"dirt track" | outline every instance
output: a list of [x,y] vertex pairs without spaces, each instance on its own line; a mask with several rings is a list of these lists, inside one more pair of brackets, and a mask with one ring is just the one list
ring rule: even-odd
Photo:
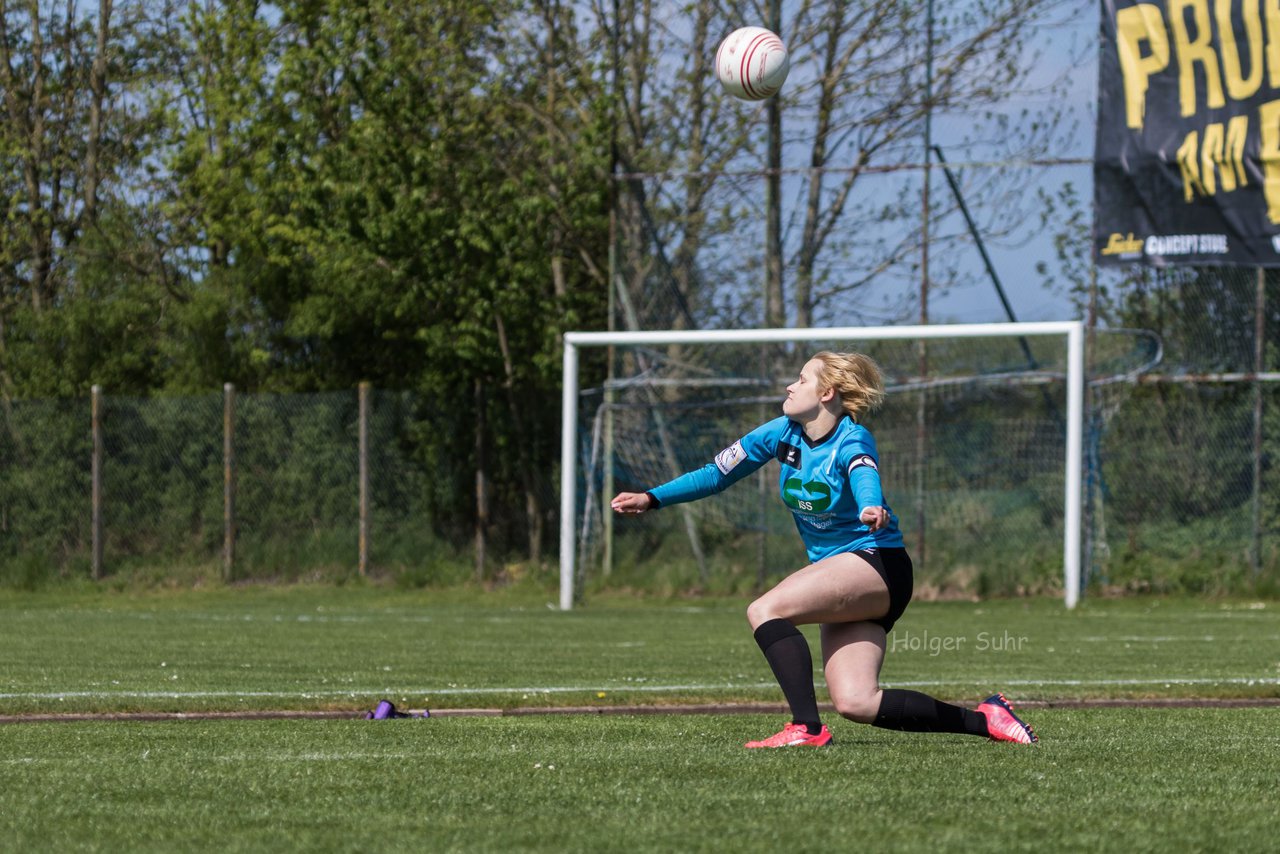
[[[503,717],[580,714],[584,715],[719,714],[786,714],[786,706],[779,703],[746,703],[742,704],[697,704],[491,708],[451,708],[430,710],[430,717]],[[364,717],[364,710],[273,710],[269,711],[249,711],[88,713],[0,715],[0,724],[63,722],[129,721],[155,722],[174,721],[304,719],[359,719]],[[1089,699],[1044,701],[1019,701],[1018,708],[1063,709],[1112,708],[1213,708],[1280,707],[1280,697],[1244,698]],[[834,711],[829,704],[819,704],[822,711]]]

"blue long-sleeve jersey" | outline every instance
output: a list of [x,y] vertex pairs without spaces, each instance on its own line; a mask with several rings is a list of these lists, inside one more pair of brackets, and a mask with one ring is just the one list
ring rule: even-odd
[[[660,506],[690,501],[720,492],[775,458],[780,464],[779,486],[781,498],[791,511],[811,562],[836,554],[860,549],[903,547],[903,540],[897,519],[883,497],[878,467],[878,455],[872,433],[848,417],[843,417],[828,435],[814,442],[807,437],[800,425],[783,415],[757,428],[719,453],[713,462],[648,491]],[[874,533],[858,517],[863,507],[884,506],[890,513],[890,523]]]

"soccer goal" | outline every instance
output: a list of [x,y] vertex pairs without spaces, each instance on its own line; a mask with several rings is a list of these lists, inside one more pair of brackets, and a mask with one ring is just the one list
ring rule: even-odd
[[[607,575],[615,565],[686,563],[704,586],[743,570],[743,553],[758,553],[762,583],[766,564],[795,569],[798,539],[776,497],[776,470],[764,466],[754,488],[745,480],[719,496],[624,520],[614,520],[606,504],[615,490],[639,491],[709,462],[718,450],[779,413],[785,387],[809,356],[820,350],[856,350],[873,356],[885,370],[886,404],[866,420],[880,447],[885,486],[919,570],[928,565],[927,583],[942,588],[966,572],[969,585],[991,590],[991,572],[1016,572],[1046,582],[1046,567],[1060,566],[1065,606],[1076,606],[1081,584],[1084,397],[1085,380],[1084,325],[1079,321],[994,324],[694,331],[573,332],[564,334],[560,540],[560,608],[570,610],[581,591],[587,567]],[[997,589],[1037,589],[1016,579]],[[787,548],[787,557],[768,560],[769,549]],[[1019,566],[1000,570],[1001,559]]]

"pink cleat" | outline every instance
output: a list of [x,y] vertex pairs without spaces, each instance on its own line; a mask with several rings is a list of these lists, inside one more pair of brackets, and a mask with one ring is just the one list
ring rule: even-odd
[[810,734],[804,724],[788,723],[783,730],[763,740],[747,742],[745,748],[771,748],[801,746],[823,746],[832,743],[832,736],[827,726],[823,724],[818,734]]
[[1006,741],[1026,744],[1038,742],[1038,738],[1030,725],[1026,724],[1014,714],[1013,709],[1002,693],[998,693],[985,700],[977,706],[976,711],[985,714],[990,738],[996,741]]

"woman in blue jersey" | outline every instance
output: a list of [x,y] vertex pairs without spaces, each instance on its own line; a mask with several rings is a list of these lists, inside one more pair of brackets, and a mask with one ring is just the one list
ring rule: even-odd
[[797,625],[819,623],[826,684],[835,710],[850,720],[896,730],[962,733],[1021,743],[1035,742],[1036,736],[998,693],[971,710],[942,702],[919,692],[878,687],[888,634],[912,597],[912,565],[894,514],[882,494],[875,438],[857,420],[880,404],[884,394],[881,370],[865,355],[823,351],[811,358],[788,389],[781,417],[760,426],[719,453],[711,463],[643,493],[620,493],[610,502],[614,512],[634,514],[718,493],[773,460],[780,462],[780,497],[791,510],[810,562],[748,605],[747,621],[789,704],[793,720],[772,737],[746,743],[751,748],[830,744],[831,732],[821,723],[815,693],[811,652]]

